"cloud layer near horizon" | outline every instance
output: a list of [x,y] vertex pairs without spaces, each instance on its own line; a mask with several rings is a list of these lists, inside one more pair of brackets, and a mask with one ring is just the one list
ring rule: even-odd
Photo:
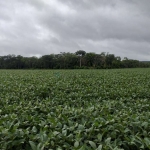
[[80,49],[84,50],[87,52],[93,52],[97,53],[106,52],[112,53],[117,56],[126,57],[133,59],[146,60],[150,60],[150,32],[149,28],[150,24],[150,0],[144,0],[95,0],[94,1],[88,0],[64,0],[66,1],[58,0],[12,0],[7,0],[3,1],[0,1],[0,56],[4,55],[13,54],[27,56],[40,56],[46,54],[65,52],[74,52]]

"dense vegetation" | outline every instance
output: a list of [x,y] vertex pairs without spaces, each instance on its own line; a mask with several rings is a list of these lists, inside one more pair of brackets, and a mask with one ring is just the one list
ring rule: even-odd
[[0,70],[0,149],[3,150],[65,150],[96,150],[103,150],[116,149],[114,150],[129,149],[150,149],[150,69],[126,69],[122,70],[118,69],[119,70]]
[[35,57],[24,57],[19,55],[17,56],[14,55],[0,56],[0,69],[74,69],[85,68],[83,69],[94,68],[100,69],[109,68],[143,68],[150,67],[150,62],[141,62],[137,60],[133,60],[126,58],[125,57],[122,61],[120,57],[113,55],[115,54],[104,53],[104,52],[100,54],[90,53],[86,53],[85,51],[81,50],[80,50],[75,53],[65,53],[55,54],[45,55],[39,58]]

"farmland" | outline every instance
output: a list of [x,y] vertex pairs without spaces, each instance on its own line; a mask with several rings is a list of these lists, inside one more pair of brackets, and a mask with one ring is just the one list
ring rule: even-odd
[[120,69],[116,70],[0,70],[0,150],[48,150],[52,149],[57,150],[95,150],[106,150],[113,149],[117,150],[126,149],[150,149],[150,69]]

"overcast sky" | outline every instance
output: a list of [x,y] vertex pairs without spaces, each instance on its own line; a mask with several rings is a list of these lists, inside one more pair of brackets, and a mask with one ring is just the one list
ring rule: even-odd
[[133,59],[146,60],[150,60],[150,0],[0,0],[0,56],[11,54],[26,56],[39,56],[47,54],[65,52],[71,52],[73,53],[81,49],[87,52],[96,52],[94,53],[108,52],[117,56],[126,57]]

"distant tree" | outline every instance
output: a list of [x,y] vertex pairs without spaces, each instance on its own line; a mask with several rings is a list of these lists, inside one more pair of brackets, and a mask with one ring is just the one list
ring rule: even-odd
[[52,54],[50,55],[44,55],[40,58],[40,62],[42,63],[40,63],[42,68],[48,69],[52,69],[53,67],[53,65],[54,61],[53,63],[54,55]]
[[121,66],[121,57],[118,56],[116,57],[115,58],[112,62],[112,68],[120,68]]
[[106,64],[107,68],[112,68],[112,65],[113,61],[117,60],[115,59],[115,55],[113,54],[111,54],[107,53],[106,58]]
[[23,56],[19,55],[17,56],[16,57],[16,68],[18,69],[22,69],[23,67]]
[[126,57],[124,57],[123,61],[118,55],[117,57],[113,54],[111,54],[103,52],[101,54],[97,54],[90,52],[91,53],[87,53],[83,50],[78,50],[77,52],[73,53],[67,52],[63,52],[59,54],[56,54],[44,55],[39,58],[32,56],[34,57],[24,57],[20,55],[15,55],[11,54],[4,56],[0,56],[0,69],[30,69],[34,68],[45,69],[69,69],[78,68],[78,63],[80,68],[96,68],[98,69],[103,68],[107,69],[105,68],[134,68],[141,67],[143,68],[150,67],[150,61],[141,61],[129,59]]
[[85,56],[86,52],[83,50],[78,50],[78,51],[74,53],[78,56],[79,56],[80,60],[80,68],[82,65],[82,57]]
[[86,66],[91,67],[95,67],[95,62],[96,54],[91,52],[90,53],[86,53],[85,58],[86,62]]

